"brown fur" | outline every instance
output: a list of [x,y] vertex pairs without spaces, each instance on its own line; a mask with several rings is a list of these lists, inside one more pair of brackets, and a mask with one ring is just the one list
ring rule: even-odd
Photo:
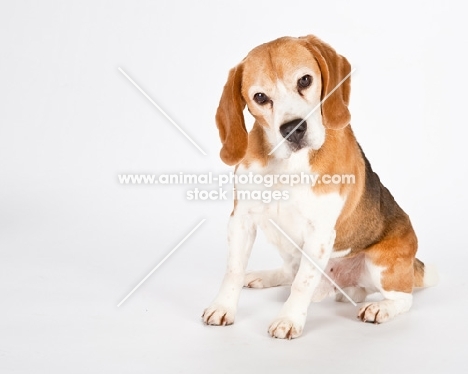
[[[308,48],[320,66],[322,78],[322,90],[321,101],[334,89],[351,71],[350,65],[346,58],[336,53],[334,49],[314,36],[311,35],[303,38],[306,42]],[[326,99],[322,106],[322,116],[324,126],[330,129],[338,129],[346,127],[350,123],[351,117],[348,107],[350,94],[350,76]]]
[[245,106],[245,102],[241,94],[242,70],[242,65],[232,69],[229,73],[228,79],[222,94],[216,116],[216,121],[219,131],[220,138],[223,144],[220,154],[221,159],[228,165],[235,165],[239,163],[245,155],[247,147],[248,138],[243,116],[243,110]]
[[254,161],[260,163],[260,165],[265,166],[268,162],[268,161],[272,156],[267,155],[271,151],[271,147],[265,138],[263,128],[256,122],[253,127],[249,135],[249,145],[247,150],[246,155],[242,161],[243,164],[247,166],[254,162]]
[[421,260],[415,259],[414,264],[414,286],[417,287],[423,287],[424,285],[424,264]]

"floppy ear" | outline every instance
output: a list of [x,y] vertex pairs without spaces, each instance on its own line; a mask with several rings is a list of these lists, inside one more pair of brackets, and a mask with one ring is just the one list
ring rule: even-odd
[[322,84],[321,101],[328,95],[330,96],[322,103],[322,112],[323,124],[328,128],[337,130],[345,127],[350,123],[351,117],[348,107],[350,94],[350,77],[346,78],[334,92],[329,95],[332,90],[350,73],[351,69],[350,65],[346,58],[336,53],[334,49],[314,36],[305,36],[308,48],[314,56],[318,63],[321,71],[322,79]]
[[221,141],[223,146],[220,152],[220,156],[223,162],[229,165],[236,165],[242,160],[246,153],[248,141],[248,136],[244,121],[243,110],[246,104],[241,94],[241,89],[243,65],[239,64],[238,66],[230,70],[228,79],[225,85],[216,114],[216,123],[218,128]]

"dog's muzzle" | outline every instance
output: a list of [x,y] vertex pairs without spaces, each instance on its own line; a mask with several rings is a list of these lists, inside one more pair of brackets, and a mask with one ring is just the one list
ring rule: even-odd
[[303,138],[305,134],[307,129],[307,122],[301,119],[297,119],[286,123],[280,126],[280,134],[290,142],[298,145]]

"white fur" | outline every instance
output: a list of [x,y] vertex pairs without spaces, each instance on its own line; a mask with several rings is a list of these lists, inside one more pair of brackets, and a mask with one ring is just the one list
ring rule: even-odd
[[243,214],[235,214],[230,217],[228,229],[228,241],[229,245],[228,264],[226,272],[218,295],[209,308],[204,311],[203,317],[204,323],[215,325],[228,325],[233,324],[240,292],[244,284],[245,270],[251,250],[256,234],[256,226],[249,215]]
[[423,283],[424,287],[428,287],[436,285],[439,281],[439,275],[435,265],[429,264],[425,264],[424,269],[424,274]]
[[[310,185],[297,185],[290,187],[278,184],[267,189],[272,190],[288,190],[290,199],[274,201],[268,204],[257,201],[237,199],[237,205],[230,219],[228,234],[229,244],[228,267],[218,295],[202,316],[206,324],[221,325],[233,323],[240,291],[243,285],[251,287],[267,287],[286,284],[291,284],[291,293],[275,321],[270,325],[269,332],[272,336],[280,338],[291,338],[299,336],[302,332],[309,304],[321,278],[321,273],[269,220],[273,220],[321,269],[325,269],[332,252],[335,236],[334,228],[345,201],[338,193],[315,195]],[[284,142],[275,152],[274,158],[265,168],[255,163],[246,168],[241,164],[235,173],[239,174],[251,172],[266,175],[313,173],[309,161],[309,151],[319,149],[325,141],[325,127],[323,126],[320,107],[311,114],[312,109],[319,106],[321,93],[321,77],[309,69],[299,69],[290,82],[277,81],[266,84],[255,84],[249,88],[248,94],[252,99],[257,92],[265,93],[270,99],[269,104],[259,105],[252,101],[248,101],[249,110],[253,115],[262,117],[267,125],[264,130],[272,148],[283,140],[280,130],[280,125],[295,119],[307,119],[307,130],[303,139],[305,148],[293,152],[288,142]],[[245,270],[255,236],[257,225],[264,231],[269,241],[277,246],[284,261],[283,267],[279,269],[245,274]],[[297,79],[306,74],[310,74],[313,78],[312,84],[305,92],[305,97],[297,94]],[[268,188],[259,185],[236,185],[236,190],[255,190]],[[345,251],[334,255],[347,255]]]
[[[292,283],[291,292],[278,317],[271,325],[269,331],[271,335],[280,338],[292,338],[301,335],[305,321],[308,307],[314,292],[321,279],[321,273],[269,220],[271,219],[311,258],[324,270],[333,250],[335,235],[334,226],[344,204],[344,199],[337,193],[315,195],[309,185],[297,185],[293,187],[281,186],[273,186],[272,189],[289,188],[290,196],[288,200],[272,201],[269,205],[257,201],[239,200],[229,225],[229,251],[228,268],[218,296],[204,314],[204,321],[208,324],[227,324],[233,322],[241,287],[245,284],[252,287],[264,287]],[[257,226],[261,227],[270,242],[276,245],[285,261],[283,268],[272,271],[250,273],[245,276],[245,269]],[[290,158],[285,160],[276,160],[264,169],[254,164],[248,170],[241,166],[236,173],[252,171],[264,174],[279,173],[311,172],[307,148],[292,154]],[[253,186],[238,185],[235,189],[245,189],[254,188]],[[258,189],[263,187],[254,185]]]
[[333,251],[331,255],[331,258],[335,259],[336,258],[341,258],[346,256],[351,252],[351,248],[347,248],[349,249],[338,251]]

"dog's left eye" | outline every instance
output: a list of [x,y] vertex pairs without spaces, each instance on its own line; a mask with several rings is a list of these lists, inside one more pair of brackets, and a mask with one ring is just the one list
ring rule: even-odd
[[301,90],[302,89],[306,88],[310,86],[312,82],[312,78],[310,75],[306,75],[302,77],[298,80],[298,86]]

